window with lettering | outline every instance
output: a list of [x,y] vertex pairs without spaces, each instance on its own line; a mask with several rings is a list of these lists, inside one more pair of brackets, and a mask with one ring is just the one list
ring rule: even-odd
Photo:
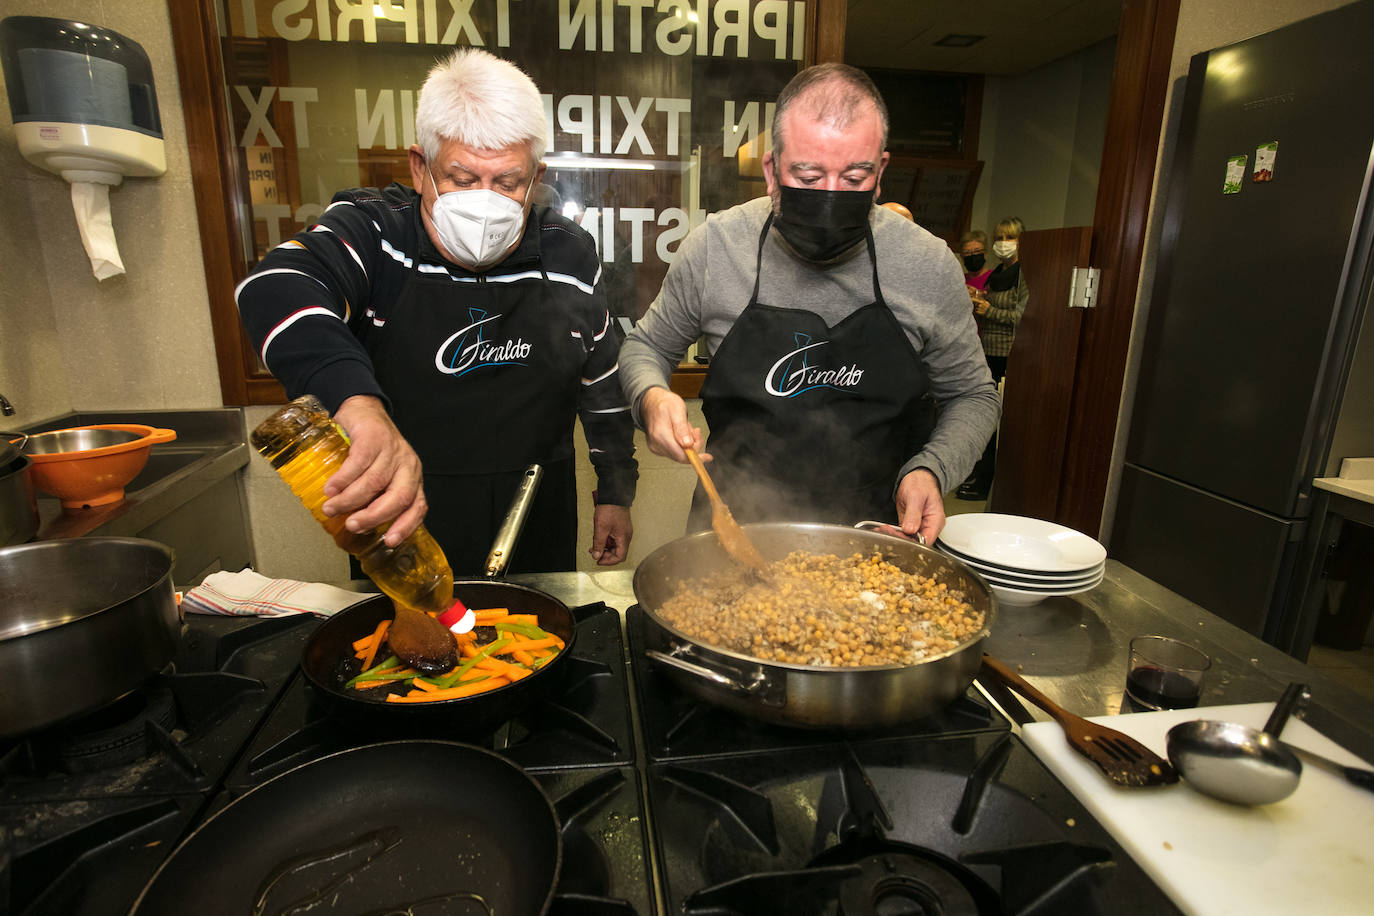
[[642,314],[656,293],[681,239],[708,214],[765,193],[760,162],[769,140],[774,98],[803,61],[807,3],[797,0],[274,0],[223,0],[219,13],[224,40],[225,92],[245,184],[240,193],[248,266],[282,240],[308,227],[339,189],[410,182],[406,151],[416,141],[414,119],[418,90],[433,62],[460,46],[478,46],[520,64],[542,90],[550,140],[542,197],[593,235],[602,259],[612,313],[632,320]]

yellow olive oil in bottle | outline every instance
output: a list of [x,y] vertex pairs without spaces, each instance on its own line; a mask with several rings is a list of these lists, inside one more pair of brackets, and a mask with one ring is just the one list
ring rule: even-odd
[[363,570],[381,590],[396,603],[437,614],[453,605],[453,574],[441,548],[422,524],[396,547],[388,547],[383,540],[387,525],[366,532],[350,532],[345,526],[345,516],[325,517],[321,507],[326,501],[323,486],[347,459],[350,442],[317,398],[308,395],[295,400],[262,422],[252,433],[250,440],[339,546],[357,558]]

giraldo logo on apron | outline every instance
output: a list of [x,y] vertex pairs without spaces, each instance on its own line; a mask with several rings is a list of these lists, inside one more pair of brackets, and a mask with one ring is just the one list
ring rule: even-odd
[[506,365],[525,365],[531,351],[531,345],[518,338],[496,342],[486,338],[487,324],[501,319],[501,315],[487,316],[485,310],[469,309],[470,324],[456,331],[442,343],[435,355],[435,366],[442,373],[461,376],[478,369]]
[[859,385],[865,370],[856,365],[833,368],[811,364],[812,350],[825,346],[831,342],[824,340],[812,342],[811,336],[797,331],[793,336],[797,347],[786,353],[772,365],[765,379],[764,390],[774,397],[791,398],[816,389],[842,390],[855,388]]

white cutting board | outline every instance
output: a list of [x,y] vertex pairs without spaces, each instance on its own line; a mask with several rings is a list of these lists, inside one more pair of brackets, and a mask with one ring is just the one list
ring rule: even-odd
[[[1374,914],[1374,793],[1352,786],[1327,769],[1305,762],[1298,789],[1286,800],[1263,807],[1239,807],[1197,793],[1183,781],[1169,786],[1141,788],[1118,787],[1069,745],[1056,722],[1034,722],[1022,727],[1026,743],[1183,911],[1192,914],[1321,914]],[[1261,729],[1273,708],[1271,702],[1099,717],[1091,719],[1128,734],[1165,757],[1167,729],[1178,723],[1200,718],[1232,721]],[[1291,719],[1282,732],[1283,741],[1347,765],[1369,766],[1300,720]]]

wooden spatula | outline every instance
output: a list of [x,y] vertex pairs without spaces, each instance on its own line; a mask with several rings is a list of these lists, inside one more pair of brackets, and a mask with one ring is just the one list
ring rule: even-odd
[[698,454],[691,447],[683,449],[702,482],[712,507],[712,527],[725,550],[736,562],[761,572],[766,566],[766,562],[740,526],[734,519],[728,507],[718,493]]
[[1093,763],[1112,781],[1122,786],[1150,786],[1176,783],[1179,777],[1172,765],[1135,739],[1118,731],[1068,712],[997,659],[984,654],[980,675],[995,678],[1046,712],[1060,724],[1070,745]]
[[404,663],[417,670],[427,673],[436,673],[451,670],[458,662],[457,642],[449,629],[437,619],[418,609],[395,603],[395,617],[387,633],[387,641],[393,653]]

